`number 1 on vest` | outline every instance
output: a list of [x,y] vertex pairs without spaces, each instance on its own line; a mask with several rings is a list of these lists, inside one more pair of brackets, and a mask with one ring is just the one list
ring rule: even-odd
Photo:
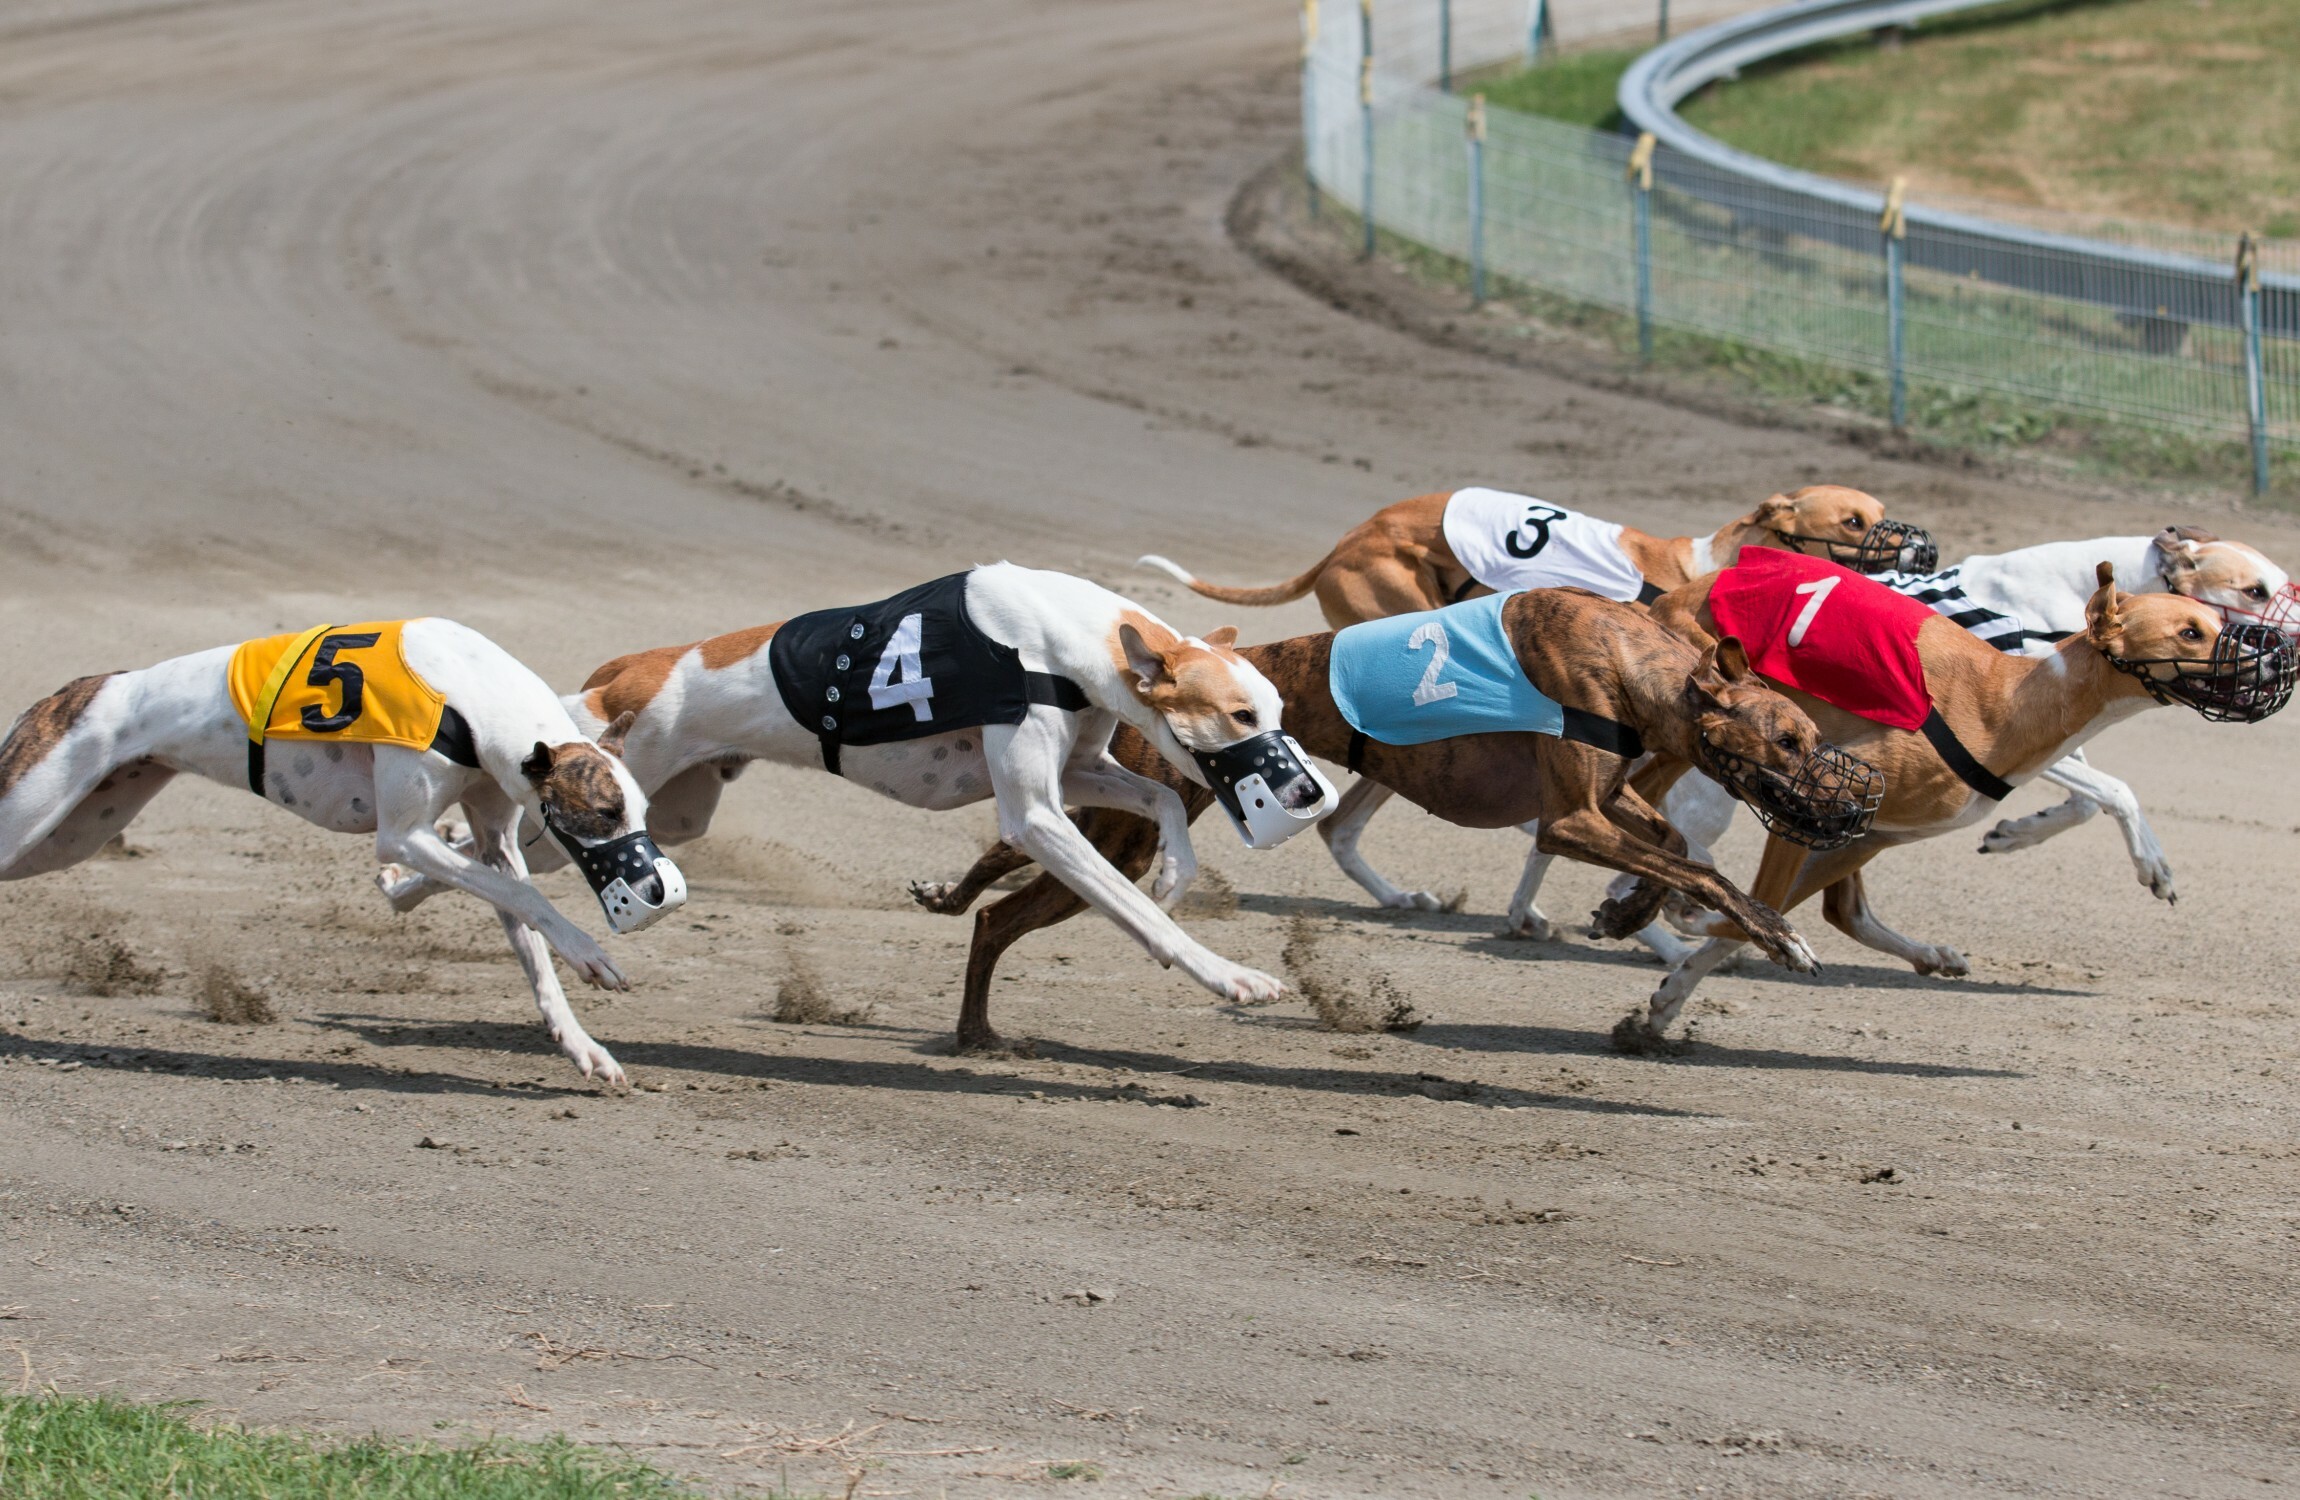
[[[922,614],[912,613],[902,616],[874,670],[869,689],[874,710],[885,710],[907,702],[919,723],[933,720],[930,702],[933,691],[933,680],[924,674],[921,656],[923,643]],[[899,681],[894,675],[898,670],[904,675]]]
[[1786,638],[1786,643],[1791,649],[1801,646],[1819,609],[1842,579],[1832,576],[1797,586],[1794,592],[1801,595],[1811,595],[1810,599],[1796,618]]

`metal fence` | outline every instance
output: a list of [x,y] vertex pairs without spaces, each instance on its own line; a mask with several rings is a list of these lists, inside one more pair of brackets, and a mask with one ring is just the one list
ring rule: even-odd
[[[2300,255],[2288,242],[2257,246],[2242,277],[2236,238],[2126,224],[2075,233],[1927,207],[1743,158],[1675,122],[1698,152],[1497,109],[1479,110],[1436,80],[1524,57],[1540,0],[1331,0],[1306,6],[1302,90],[1305,155],[1313,192],[1359,214],[1369,253],[1376,227],[1463,262],[1479,296],[1489,276],[1627,316],[1647,358],[1661,329],[1709,339],[1713,358],[1757,350],[1868,378],[1896,425],[1967,430],[1984,437],[2029,436],[2040,411],[2077,416],[2108,431],[2251,445],[2257,488],[2266,488],[2269,454],[2300,449]],[[1638,62],[1651,77],[1656,61],[1713,56],[1716,34],[1745,35],[1784,13],[1856,12],[1871,0],[1809,0],[1684,37]]]

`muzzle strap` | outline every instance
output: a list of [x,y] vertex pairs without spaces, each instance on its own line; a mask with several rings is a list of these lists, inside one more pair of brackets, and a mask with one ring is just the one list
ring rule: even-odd
[[1920,728],[1925,738],[1948,768],[1984,799],[1999,802],[2006,800],[2015,789],[2011,784],[1993,774],[1963,745],[1936,706],[1928,714]]

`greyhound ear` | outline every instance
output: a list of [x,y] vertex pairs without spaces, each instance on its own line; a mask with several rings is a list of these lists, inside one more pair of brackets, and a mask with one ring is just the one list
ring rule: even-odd
[[1206,644],[1217,649],[1230,649],[1235,646],[1239,633],[1235,626],[1226,625],[1207,632],[1202,638]]
[[1131,622],[1122,622],[1119,628],[1119,640],[1128,667],[1136,676],[1142,689],[1146,690],[1159,681],[1171,679],[1165,655],[1155,649]]
[[1760,524],[1776,524],[1792,516],[1795,510],[1795,502],[1787,494],[1777,493],[1758,505],[1749,519]]
[[2113,565],[2103,560],[2095,570],[2099,588],[2086,605],[2087,637],[2097,646],[2105,651],[2121,638],[2121,598],[2115,585]]
[[552,769],[553,755],[551,746],[538,739],[529,755],[521,764],[521,770],[530,782],[539,785],[547,779]]
[[1727,682],[1739,682],[1751,676],[1751,669],[1743,644],[1735,637],[1729,635],[1718,639],[1712,655],[1716,671]]
[[596,742],[603,751],[621,757],[628,732],[634,724],[637,716],[635,711],[625,710],[599,736]]
[[2199,542],[2217,539],[2188,527],[2168,526],[2155,538],[2154,545],[2163,560],[2163,571],[2168,581],[2193,573],[2198,569]]

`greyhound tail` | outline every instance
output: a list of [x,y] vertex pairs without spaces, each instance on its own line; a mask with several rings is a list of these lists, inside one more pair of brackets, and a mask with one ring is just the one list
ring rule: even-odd
[[1287,603],[1309,594],[1335,555],[1330,552],[1308,570],[1285,583],[1262,587],[1232,587],[1206,583],[1167,558],[1153,554],[1138,558],[1138,565],[1166,573],[1202,596],[1235,605],[1261,607]]

